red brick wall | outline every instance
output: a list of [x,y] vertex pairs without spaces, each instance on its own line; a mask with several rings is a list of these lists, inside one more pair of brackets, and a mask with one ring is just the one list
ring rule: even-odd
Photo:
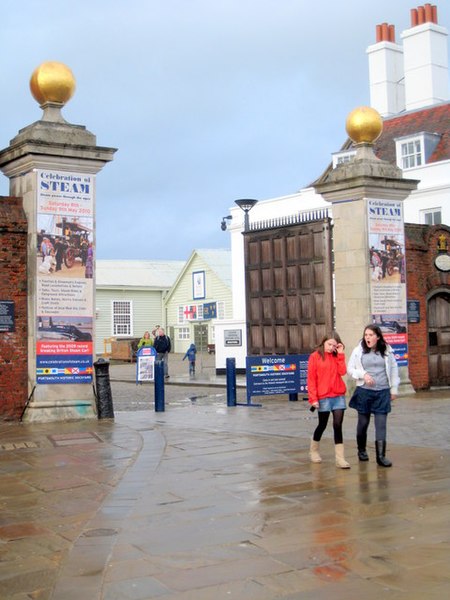
[[450,227],[443,225],[430,226],[424,225],[405,224],[406,265],[407,281],[407,300],[418,300],[420,304],[420,323],[408,323],[409,376],[413,387],[417,390],[429,388],[430,384],[428,365],[428,334],[427,311],[427,299],[433,295],[433,291],[446,290],[450,293],[450,274],[438,271],[433,262],[438,253],[438,237],[443,234],[448,242],[450,251]]
[[0,300],[14,301],[15,328],[13,332],[0,332],[0,420],[12,420],[19,419],[26,404],[28,394],[27,349],[27,222],[22,206],[22,198],[0,197]]

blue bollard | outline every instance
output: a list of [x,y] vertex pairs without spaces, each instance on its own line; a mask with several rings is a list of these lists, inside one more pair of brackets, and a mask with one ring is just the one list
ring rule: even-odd
[[236,405],[236,371],[235,358],[226,358],[226,374],[227,396],[227,406],[231,407]]
[[298,401],[298,393],[289,393],[289,401]]
[[155,379],[154,383],[155,401],[155,412],[164,412],[165,408],[165,401],[164,378],[164,362],[159,360],[155,361]]

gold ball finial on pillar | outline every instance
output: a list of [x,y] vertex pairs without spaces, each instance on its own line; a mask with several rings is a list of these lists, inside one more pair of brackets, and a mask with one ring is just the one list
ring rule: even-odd
[[76,85],[76,81],[71,69],[62,63],[53,61],[43,63],[34,70],[30,80],[30,89],[33,96],[38,103],[42,106],[48,103],[58,104],[62,106],[68,102],[74,93]]
[[381,135],[383,128],[383,122],[379,113],[371,107],[362,106],[353,110],[348,116],[346,120],[346,130],[349,136],[355,144],[360,144],[364,143],[373,144]]

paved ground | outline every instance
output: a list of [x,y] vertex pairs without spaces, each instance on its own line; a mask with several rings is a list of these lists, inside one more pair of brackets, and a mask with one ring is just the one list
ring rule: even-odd
[[[344,427],[350,471],[335,468],[330,430],[324,435],[322,464],[310,464],[306,448],[316,420],[301,400],[295,403],[279,397],[261,399],[262,407],[226,406],[226,390],[206,357],[194,380],[189,380],[186,363],[174,354],[170,364],[171,380],[165,388],[165,412],[154,412],[152,384],[135,385],[135,365],[111,365],[111,373],[115,420],[43,424],[0,424],[0,599],[11,600],[144,600],[157,597],[166,600],[238,600],[349,599],[443,599],[450,594],[450,531],[449,527],[450,489],[450,389],[399,398],[388,420],[389,456],[395,465],[390,469],[377,468],[371,443],[369,463],[358,463],[352,438],[357,420],[353,410],[347,410]],[[238,377],[238,401],[246,404],[245,389]]]

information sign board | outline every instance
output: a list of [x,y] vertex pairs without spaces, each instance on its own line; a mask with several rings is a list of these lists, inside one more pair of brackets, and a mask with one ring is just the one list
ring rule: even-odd
[[156,351],[153,347],[148,346],[140,348],[136,355],[136,383],[149,382],[154,381]]
[[13,332],[15,323],[14,310],[14,302],[6,300],[0,300],[0,332]]
[[307,366],[309,355],[306,354],[302,355],[278,355],[246,357],[246,373],[247,395],[248,402],[252,396],[258,396],[301,393],[307,395]]

